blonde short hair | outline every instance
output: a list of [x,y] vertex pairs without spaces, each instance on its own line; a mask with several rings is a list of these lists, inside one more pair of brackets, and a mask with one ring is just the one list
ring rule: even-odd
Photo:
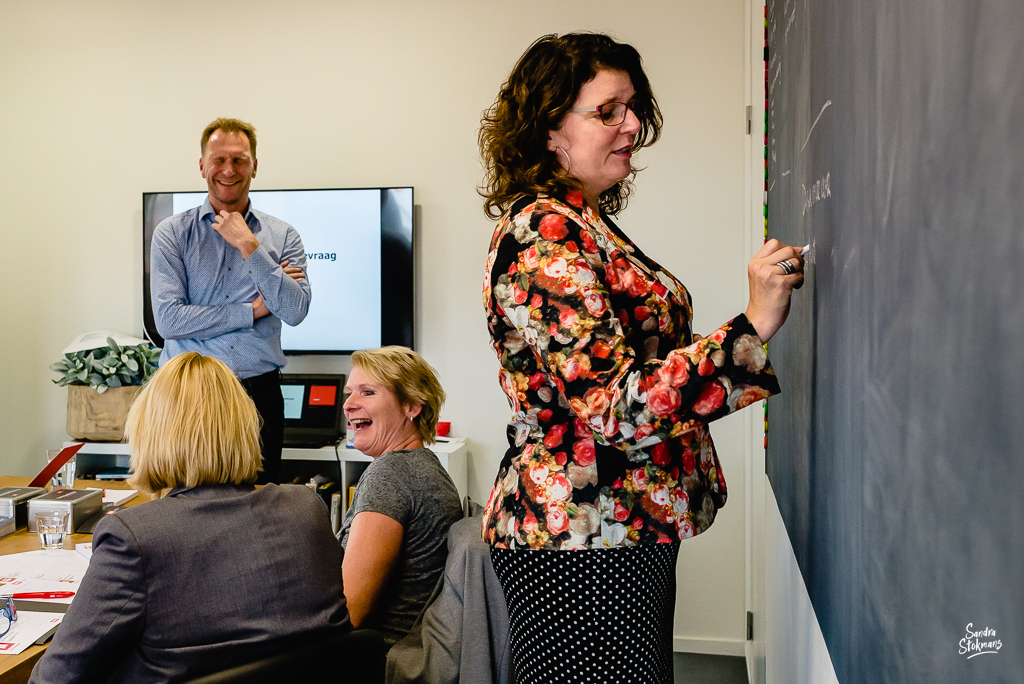
[[219,130],[225,133],[242,133],[248,138],[250,145],[251,157],[256,160],[256,129],[250,124],[235,118],[226,118],[222,117],[216,119],[206,126],[201,136],[201,154],[205,156],[205,151],[209,140],[215,132]]
[[215,484],[237,484],[254,482],[261,467],[260,434],[261,419],[252,401],[230,369],[218,359],[193,352],[188,352],[173,358],[157,371],[137,397],[128,414],[124,436],[131,446],[131,484],[151,492],[174,487],[193,487]]
[[420,412],[413,420],[421,440],[427,445],[434,443],[440,410],[446,398],[435,371],[419,354],[404,346],[387,346],[378,349],[357,351],[352,356],[352,365],[368,375],[374,381],[389,388],[401,405],[422,407]]

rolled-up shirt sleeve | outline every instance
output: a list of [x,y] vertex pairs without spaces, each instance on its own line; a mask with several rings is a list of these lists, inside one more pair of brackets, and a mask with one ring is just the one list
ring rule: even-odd
[[[311,297],[311,290],[308,275],[300,282],[287,275],[262,245],[243,262],[251,278],[269,311],[290,326],[295,326],[302,322],[307,315]],[[306,258],[303,246],[298,234],[293,228],[289,227],[286,235],[284,249],[281,255],[281,262],[288,260],[288,267],[299,267],[306,273]]]
[[226,303],[222,305],[198,305],[189,303],[188,290],[188,277],[179,246],[175,243],[175,236],[162,224],[154,231],[150,256],[152,309],[158,332],[164,339],[210,339],[235,330],[251,328],[253,324],[253,308],[251,303]]

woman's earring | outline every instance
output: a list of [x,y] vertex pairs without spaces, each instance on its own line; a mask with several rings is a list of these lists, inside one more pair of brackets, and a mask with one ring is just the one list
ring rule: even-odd
[[566,173],[569,174],[571,173],[571,160],[567,152],[562,148],[556,145],[556,160],[557,158],[557,151],[561,151],[563,155],[565,155],[567,162],[566,169]]

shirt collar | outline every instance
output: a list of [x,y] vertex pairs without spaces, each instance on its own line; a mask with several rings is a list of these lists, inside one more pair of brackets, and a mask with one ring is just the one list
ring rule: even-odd
[[186,487],[177,487],[173,488],[167,493],[166,497],[175,497],[182,496],[188,498],[220,498],[224,496],[229,496],[233,494],[242,494],[254,491],[255,487],[251,484],[218,484],[216,485],[206,485],[192,488]]
[[[200,219],[206,218],[209,214],[211,223],[216,213],[211,203],[208,195],[207,195],[201,208],[200,209]],[[247,223],[252,227],[251,221],[255,218],[253,212],[251,197],[250,199],[247,208],[243,216]]]

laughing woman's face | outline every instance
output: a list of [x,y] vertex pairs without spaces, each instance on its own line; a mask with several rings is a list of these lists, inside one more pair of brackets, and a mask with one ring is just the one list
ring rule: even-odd
[[354,430],[353,447],[363,453],[374,458],[390,451],[423,447],[422,441],[413,420],[423,407],[418,405],[406,406],[400,404],[393,392],[387,387],[375,381],[357,367],[352,367],[346,386],[347,397],[344,404],[344,410],[350,429]]

